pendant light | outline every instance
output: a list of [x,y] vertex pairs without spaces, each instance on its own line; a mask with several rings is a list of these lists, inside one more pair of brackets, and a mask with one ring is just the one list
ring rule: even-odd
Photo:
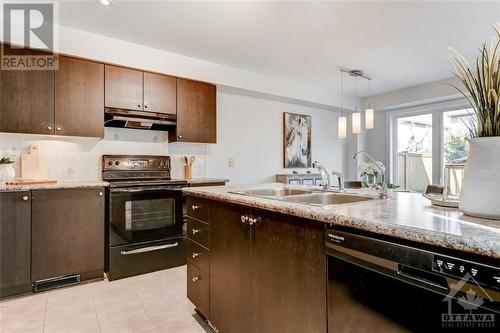
[[[357,134],[361,133],[361,114],[358,110],[356,105],[355,112],[352,113],[352,132],[353,134]],[[357,100],[358,94],[358,80],[356,75],[356,85],[355,96]]]
[[[368,107],[365,111],[365,128],[368,129],[373,129],[374,127],[374,111],[369,102]],[[368,79],[368,85],[369,85],[368,89],[368,93],[370,93],[371,83],[371,79]]]
[[347,136],[347,118],[344,114],[343,105],[343,76],[344,72],[341,72],[341,114],[338,118],[338,138],[346,138]]
[[352,132],[353,134],[357,134],[361,133],[361,113],[357,110],[357,106],[355,112],[352,113]]

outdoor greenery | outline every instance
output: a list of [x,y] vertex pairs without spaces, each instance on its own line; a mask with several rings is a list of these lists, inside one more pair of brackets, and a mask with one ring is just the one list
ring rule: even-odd
[[446,162],[453,163],[463,163],[464,159],[466,159],[468,154],[467,138],[465,136],[457,134],[447,131],[446,134],[446,138],[444,148],[444,153]]
[[467,98],[472,107],[477,118],[477,122],[471,122],[467,124],[472,137],[477,137],[500,136],[500,23],[496,23],[493,27],[498,35],[492,39],[489,49],[483,42],[473,68],[462,55],[452,48],[449,50],[453,53],[450,57],[456,71],[456,76],[462,84],[462,89],[453,86],[458,90]]

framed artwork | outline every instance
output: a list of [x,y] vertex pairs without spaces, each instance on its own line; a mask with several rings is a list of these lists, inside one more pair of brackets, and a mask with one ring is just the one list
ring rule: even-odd
[[308,168],[312,166],[311,149],[311,116],[289,113],[284,112],[283,115],[283,129],[284,163],[284,168]]

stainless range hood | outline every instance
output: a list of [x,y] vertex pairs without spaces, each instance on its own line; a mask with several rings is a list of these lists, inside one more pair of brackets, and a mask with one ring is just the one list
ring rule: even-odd
[[105,126],[108,127],[129,128],[136,129],[168,130],[176,125],[176,115],[172,114],[138,111],[127,110],[111,108],[105,108]]

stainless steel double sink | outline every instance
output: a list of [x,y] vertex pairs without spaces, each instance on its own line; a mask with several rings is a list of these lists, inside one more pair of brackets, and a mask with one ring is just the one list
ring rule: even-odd
[[270,199],[316,206],[339,205],[373,200],[377,198],[371,196],[327,191],[314,190],[294,188],[292,187],[281,187],[277,188],[259,188],[239,190],[229,191],[230,193],[256,197],[266,198]]

